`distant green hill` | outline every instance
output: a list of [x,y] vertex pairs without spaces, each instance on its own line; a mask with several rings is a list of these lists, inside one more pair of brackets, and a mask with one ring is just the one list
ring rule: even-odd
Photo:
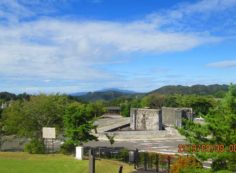
[[80,100],[87,101],[89,102],[90,101],[95,101],[99,100],[106,101],[111,101],[118,98],[123,97],[134,97],[141,94],[137,93],[131,93],[119,91],[107,90],[108,91],[104,91],[88,92],[87,94],[80,96],[78,96],[76,97]]
[[174,86],[174,85],[165,86],[150,92],[150,93],[147,94],[151,94],[156,93],[161,94],[177,94],[188,95],[192,94],[201,95],[212,95],[216,97],[223,97],[226,92],[228,89],[228,85],[221,85],[215,84],[213,85],[200,85],[186,86],[178,85]]
[[7,101],[19,99],[29,99],[30,95],[25,93],[19,94],[17,95],[12,93],[6,92],[0,92],[0,100],[4,102],[5,101]]
[[[117,89],[116,88],[104,89],[99,91],[91,92],[85,92],[70,94],[68,95],[79,100],[88,102],[93,101],[101,100],[104,101],[111,101],[121,97],[132,98],[143,97],[141,96],[152,94],[160,94],[167,95],[174,94],[189,95],[193,94],[200,95],[210,95],[214,96],[218,98],[222,98],[225,94],[228,89],[228,85],[223,85],[216,84],[212,85],[196,85],[190,86],[174,85],[164,86],[158,89],[145,93],[138,93],[133,91]],[[20,99],[29,99],[30,95],[26,94],[27,93],[20,94],[18,95],[6,92],[0,92],[0,100],[5,101]]]
[[16,99],[17,96],[15,94],[7,92],[0,92],[0,100],[2,100],[7,101]]

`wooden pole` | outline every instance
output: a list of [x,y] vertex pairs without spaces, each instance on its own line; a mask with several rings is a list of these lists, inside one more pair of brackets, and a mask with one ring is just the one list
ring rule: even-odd
[[167,159],[168,159],[168,173],[170,172],[170,165],[171,157],[169,155]]
[[147,171],[147,153],[144,153],[144,170]]
[[150,155],[150,159],[149,164],[150,164],[149,166],[152,170],[153,162],[153,155]]
[[94,153],[92,149],[90,149],[89,152],[89,173],[95,173],[95,158]]
[[122,164],[119,168],[119,173],[122,173],[123,168]]
[[156,165],[156,172],[159,172],[159,156],[160,155],[156,154],[156,163],[155,161]]
[[137,148],[136,148],[134,156],[134,169],[137,169],[138,168],[139,156],[139,152]]

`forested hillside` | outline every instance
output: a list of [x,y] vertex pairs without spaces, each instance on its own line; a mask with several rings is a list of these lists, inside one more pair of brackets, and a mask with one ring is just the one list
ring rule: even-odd
[[[190,86],[174,85],[164,86],[160,88],[150,92],[144,93],[139,93],[131,91],[122,90],[116,89],[110,89],[92,92],[83,92],[83,94],[71,94],[69,95],[79,100],[88,102],[92,101],[92,102],[100,100],[101,101],[112,101],[119,98],[138,98],[142,97],[146,95],[154,94],[169,95],[177,94],[182,95],[210,95],[219,98],[225,97],[224,96],[228,89],[228,85],[220,85],[217,84],[213,85],[196,85]],[[12,93],[6,92],[0,92],[0,100],[5,101],[7,101],[19,99],[25,99],[29,98],[29,95],[25,93],[17,95]]]
[[12,93],[6,92],[0,92],[0,101],[4,102],[7,101],[21,99],[29,99],[30,95],[25,93],[19,94],[17,95]]
[[221,85],[216,84],[212,85],[195,85],[191,86],[173,85],[165,86],[155,90],[149,93],[167,94],[180,94],[184,95],[186,94],[191,95],[189,94],[204,95],[212,95],[216,97],[220,97],[220,98],[224,97],[224,96],[228,89],[228,85]]
[[143,94],[135,93],[130,93],[118,91],[108,90],[110,91],[102,91],[92,92],[88,92],[87,94],[80,96],[76,97],[80,100],[87,101],[89,102],[90,101],[94,102],[92,101],[99,101],[97,100],[104,101],[110,101],[114,100],[118,98],[124,97],[128,98],[133,97],[140,96]]
[[190,86],[174,85],[164,86],[160,88],[150,92],[145,93],[125,92],[121,90],[104,90],[92,92],[89,92],[86,94],[78,96],[74,96],[80,100],[87,101],[99,101],[97,100],[106,101],[111,101],[120,98],[124,97],[129,98],[138,98],[142,97],[146,95],[154,94],[169,95],[177,94],[182,95],[198,95],[207,96],[205,95],[211,96],[209,95],[219,98],[223,98],[228,90],[228,85],[223,85],[216,84],[212,85],[196,85]]

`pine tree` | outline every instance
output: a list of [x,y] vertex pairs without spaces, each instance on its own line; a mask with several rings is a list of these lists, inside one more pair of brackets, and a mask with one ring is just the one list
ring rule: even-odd
[[209,111],[208,115],[205,116],[206,123],[202,125],[203,124],[195,124],[192,122],[188,122],[184,128],[180,129],[180,132],[187,137],[188,141],[192,144],[200,145],[204,145],[208,144],[211,146],[222,146],[225,147],[218,150],[214,149],[215,152],[196,152],[196,156],[204,160],[209,159],[213,160],[212,166],[214,171],[222,169],[230,169],[234,171],[236,166],[235,159],[236,157],[235,152],[236,146],[234,146],[236,143],[236,86],[231,84],[228,92],[223,100],[214,108]]

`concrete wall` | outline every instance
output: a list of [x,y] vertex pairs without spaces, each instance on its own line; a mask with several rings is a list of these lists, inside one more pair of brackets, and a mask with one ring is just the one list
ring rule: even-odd
[[130,128],[133,130],[158,130],[162,128],[162,121],[161,114],[159,109],[145,109],[135,108],[131,108],[130,115]]
[[174,126],[181,127],[183,122],[184,117],[185,118],[193,121],[192,108],[178,108],[166,107],[162,107],[162,109],[161,110],[157,109],[147,109],[135,108],[131,108],[130,113],[130,128],[133,130],[162,130],[163,126],[167,126],[174,127]]
[[174,126],[181,127],[182,125],[182,120],[185,118],[191,120],[193,119],[192,114],[192,108],[178,108],[166,107],[162,107],[162,121],[165,126]]

